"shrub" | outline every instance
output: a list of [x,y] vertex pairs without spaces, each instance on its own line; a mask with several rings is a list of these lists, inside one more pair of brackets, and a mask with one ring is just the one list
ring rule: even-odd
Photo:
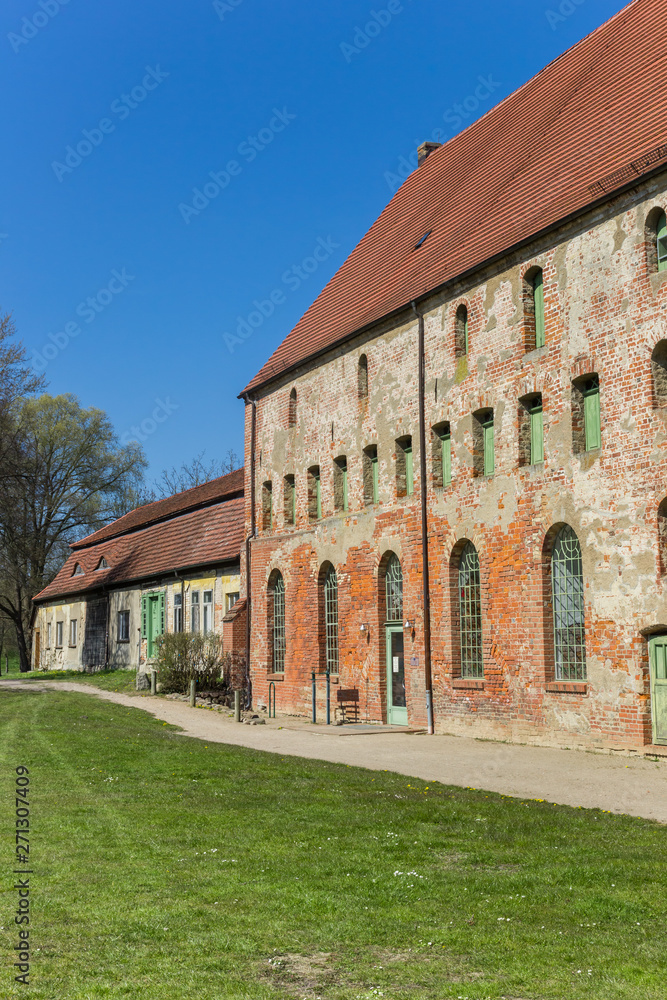
[[183,694],[189,693],[191,680],[196,680],[198,692],[209,691],[231,698],[231,656],[223,652],[221,636],[215,634],[187,633],[168,633],[157,638],[157,679],[165,693],[172,692]]

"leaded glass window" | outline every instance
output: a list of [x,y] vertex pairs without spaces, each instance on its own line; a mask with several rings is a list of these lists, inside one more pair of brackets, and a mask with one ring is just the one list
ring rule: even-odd
[[581,546],[575,533],[569,526],[564,526],[556,537],[552,555],[552,595],[554,626],[555,675],[557,680],[569,680],[578,681],[586,679],[585,628],[583,578]]
[[387,564],[385,576],[386,594],[386,618],[387,622],[403,622],[403,579],[400,561],[396,555],[392,554],[389,559]]
[[458,576],[459,596],[459,619],[461,678],[484,678],[483,662],[480,569],[478,554],[473,544],[468,542],[461,553]]
[[326,657],[326,669],[328,673],[338,674],[338,611],[337,578],[335,569],[331,566],[326,575],[324,583],[324,600],[326,639],[325,653]]
[[286,639],[285,638],[285,587],[282,575],[278,573],[272,591],[273,602],[272,629],[273,633],[272,666],[273,672],[280,673],[284,672]]

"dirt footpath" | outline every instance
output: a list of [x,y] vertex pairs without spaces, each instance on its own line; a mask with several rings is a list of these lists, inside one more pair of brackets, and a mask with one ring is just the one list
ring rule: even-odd
[[238,725],[224,713],[190,708],[187,704],[158,697],[116,694],[83,684],[66,682],[24,682],[0,681],[1,689],[76,691],[147,712],[182,729],[185,736],[281,754],[353,765],[375,770],[388,770],[430,781],[489,790],[521,798],[536,798],[571,806],[594,807],[667,823],[667,760],[658,761],[580,751],[505,744],[460,737],[417,735],[383,730],[355,735],[285,717],[261,726]]

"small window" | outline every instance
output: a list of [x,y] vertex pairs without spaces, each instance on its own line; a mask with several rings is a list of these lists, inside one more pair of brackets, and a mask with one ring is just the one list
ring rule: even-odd
[[105,557],[103,555],[99,561],[98,566],[97,564],[96,570],[102,570],[110,567]]
[[214,614],[213,591],[209,590],[203,592],[203,632],[208,633],[212,632],[214,627]]
[[529,466],[544,462],[543,418],[542,395],[537,393],[525,396],[520,400],[519,415],[519,466]]
[[396,488],[398,497],[408,497],[414,494],[414,473],[412,439],[411,435],[397,439],[395,443],[396,451]]
[[190,631],[193,633],[197,633],[201,630],[200,607],[200,595],[199,591],[193,591],[191,595],[191,626]]
[[130,614],[129,610],[123,610],[118,612],[117,619],[117,642],[129,642],[130,638]]
[[272,485],[271,481],[265,481],[262,487],[262,530],[268,532],[272,531]]
[[232,609],[238,601],[240,596],[240,592],[236,592],[232,593],[228,593],[226,596],[226,611],[227,613],[232,610]]
[[362,354],[359,359],[358,366],[358,397],[360,400],[368,398],[368,364],[366,355]]
[[311,524],[321,519],[322,514],[321,482],[320,465],[309,467],[307,476],[308,488],[308,519]]
[[545,345],[545,321],[543,271],[539,267],[529,268],[524,277],[523,284],[524,330],[524,348],[527,353]]
[[297,421],[297,393],[295,388],[292,388],[289,399],[288,412],[288,427],[292,428],[296,427]]
[[296,496],[295,479],[294,475],[288,475],[284,477],[284,523],[287,525],[296,525]]
[[485,409],[476,412],[473,416],[473,460],[474,476],[492,476],[495,471],[495,446],[494,415],[493,410]]
[[432,436],[433,450],[432,454],[433,468],[433,481],[436,486],[444,488],[451,484],[451,430],[449,422],[443,422],[432,427]]
[[78,639],[78,623],[76,619],[70,620],[69,635],[69,647],[76,647]]
[[183,631],[183,610],[182,593],[175,593],[173,596],[174,607],[173,608],[173,629],[174,633],[179,633]]
[[56,623],[56,648],[61,648],[63,645],[63,630],[64,622],[60,621]]
[[648,273],[661,272],[667,270],[667,217],[664,211],[659,207],[655,207],[647,216],[645,233]]
[[371,445],[364,449],[363,462],[364,490],[364,501],[366,505],[378,504],[379,500],[379,467],[377,446]]
[[337,510],[347,512],[349,507],[348,486],[348,476],[347,459],[344,455],[334,460],[334,503]]
[[455,324],[455,356],[459,358],[467,355],[469,351],[468,310],[465,305],[460,305],[456,311]]
[[572,390],[572,417],[573,451],[577,453],[592,451],[601,448],[600,384],[597,374],[593,374],[574,380]]
[[667,406],[667,340],[663,339],[656,344],[651,356],[653,403],[654,408],[661,408]]
[[72,576],[77,576],[84,575],[84,571],[82,567],[79,563],[76,563],[73,572]]
[[52,624],[47,622],[47,637],[46,642],[47,648],[50,648],[52,643]]

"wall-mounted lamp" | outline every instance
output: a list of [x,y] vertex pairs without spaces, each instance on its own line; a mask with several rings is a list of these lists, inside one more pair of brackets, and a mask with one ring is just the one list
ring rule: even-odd
[[413,619],[406,619],[404,623],[404,628],[407,629],[414,629],[415,627],[415,620]]
[[362,623],[360,626],[360,632],[365,633],[369,632],[370,628],[368,623]]

